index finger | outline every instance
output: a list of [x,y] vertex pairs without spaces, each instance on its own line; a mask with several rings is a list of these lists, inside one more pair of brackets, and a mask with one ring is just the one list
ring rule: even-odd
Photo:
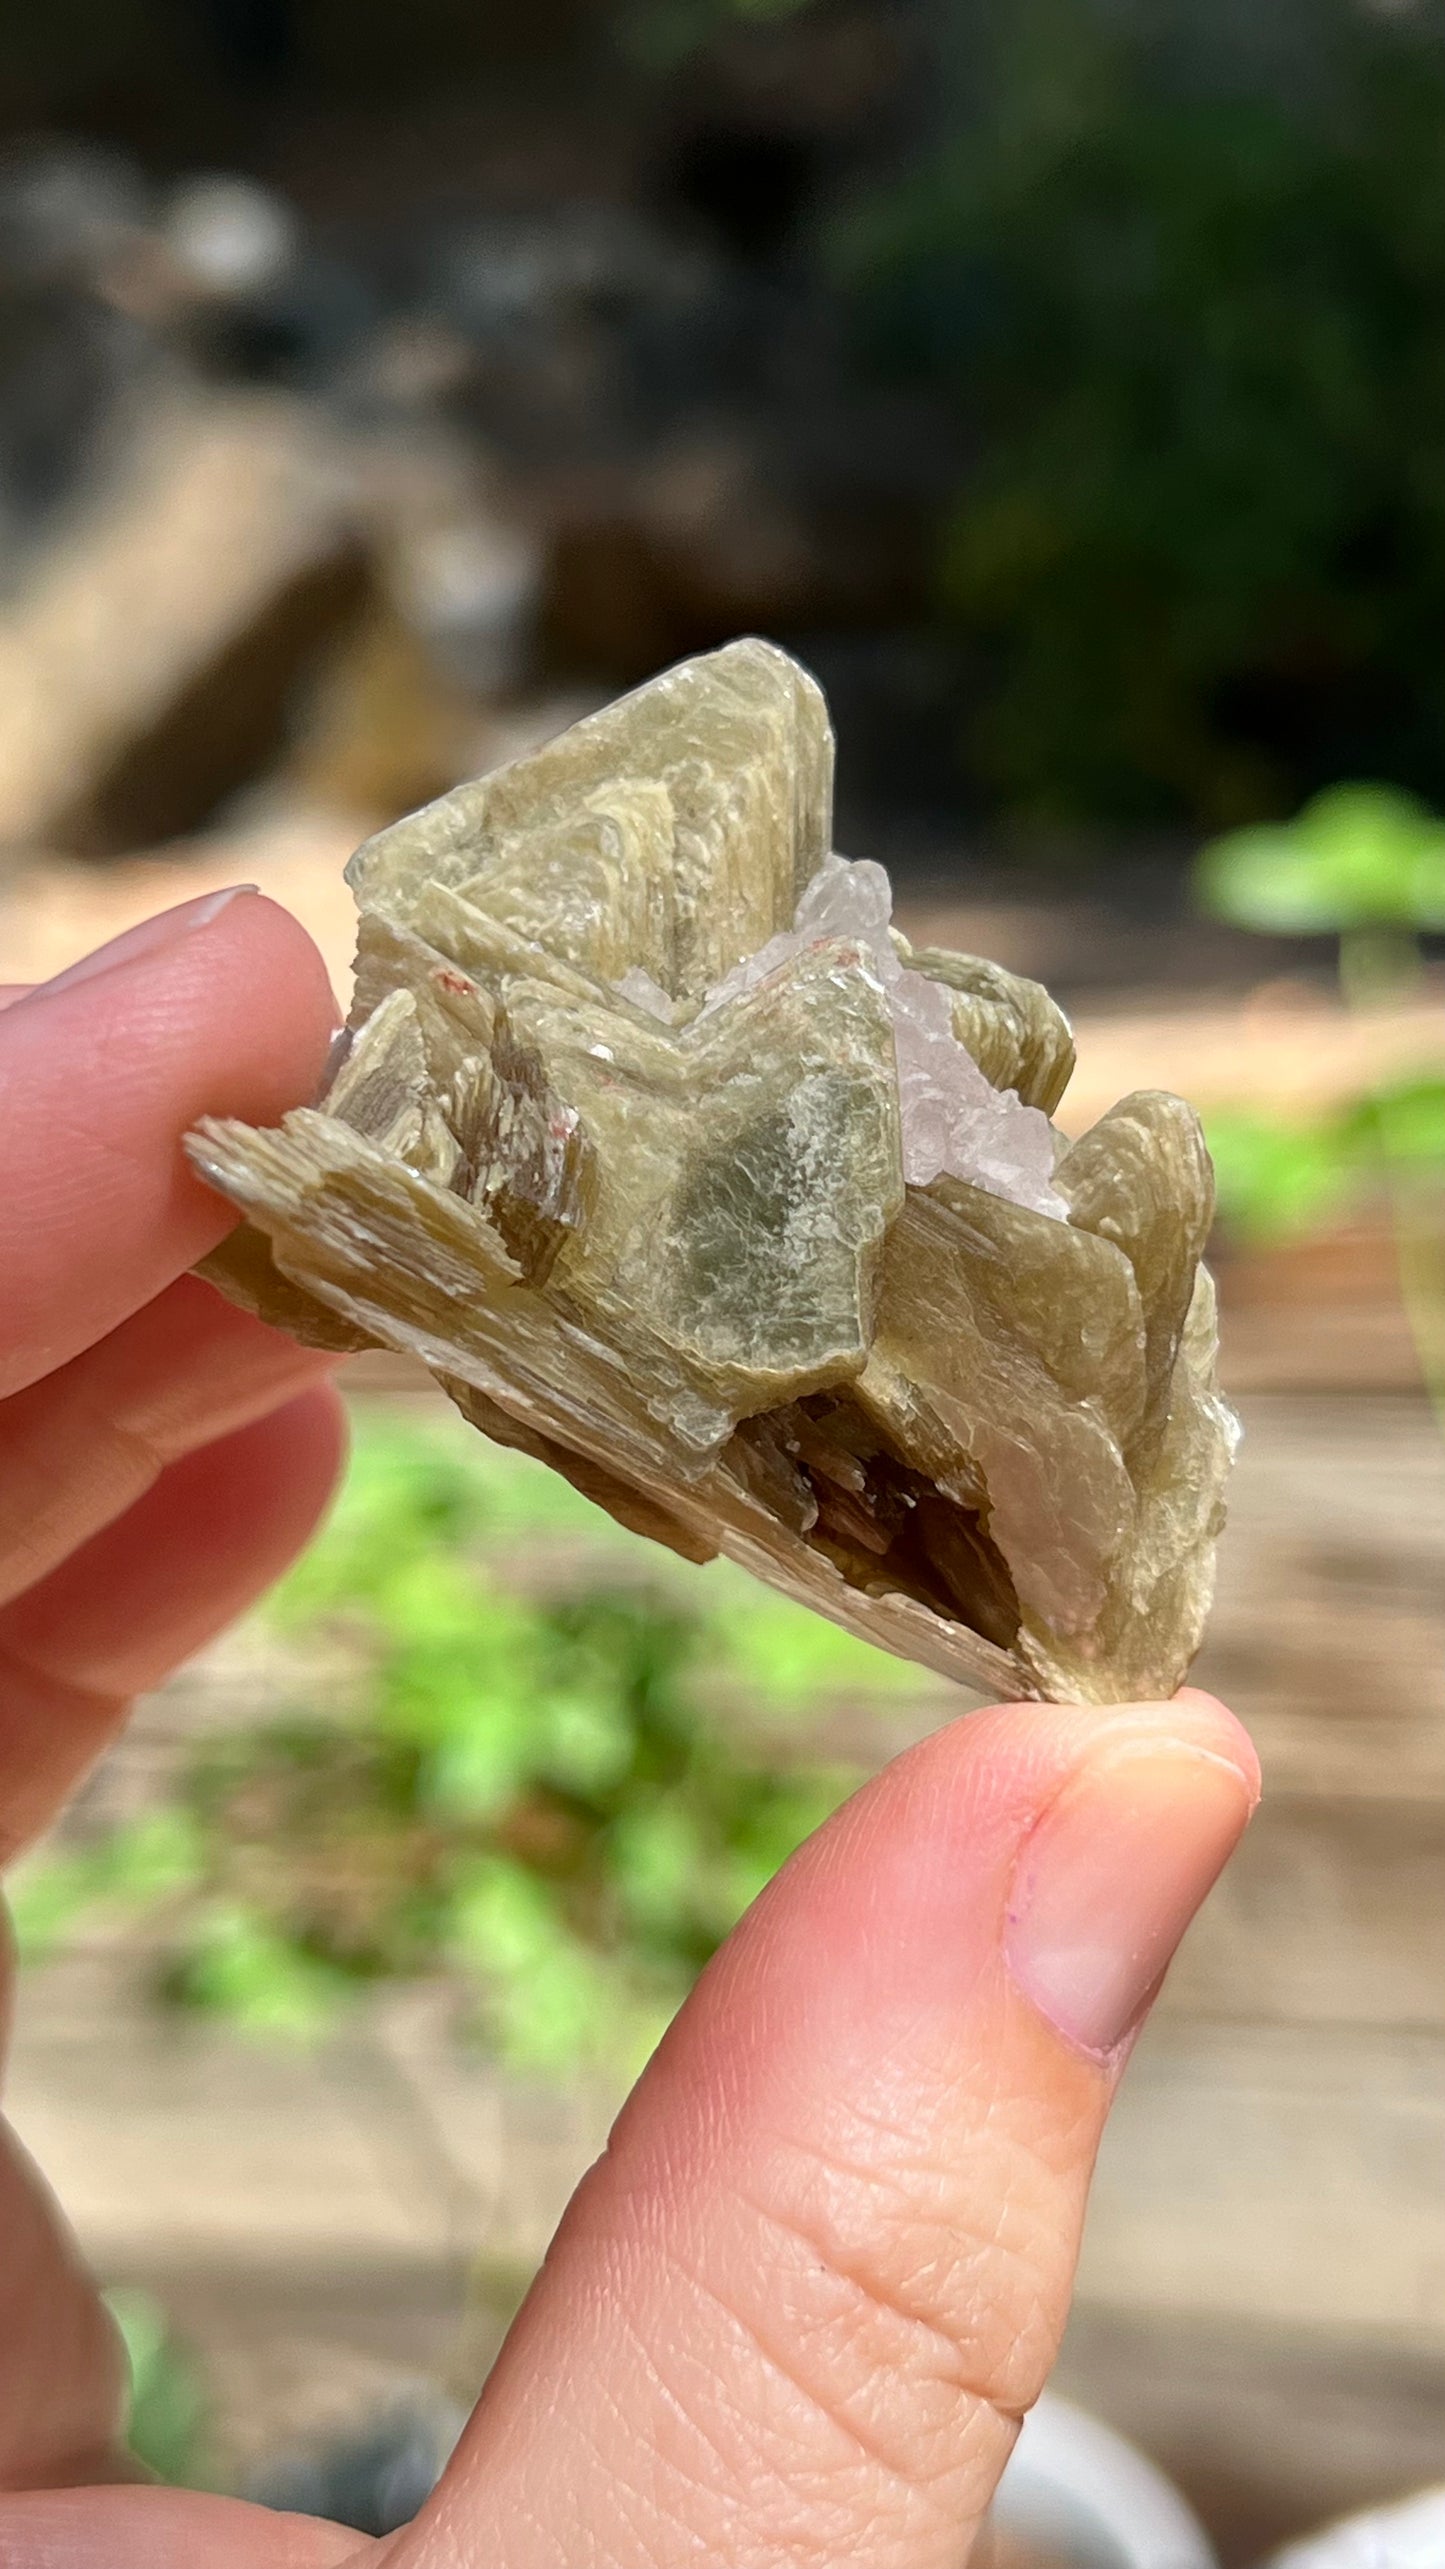
[[234,1214],[195,1177],[182,1156],[181,1137],[203,1113],[269,1123],[316,1092],[336,1014],[322,958],[302,927],[275,903],[245,886],[181,905],[4,1008],[0,1022],[0,1396],[19,1389],[110,1330],[206,1253],[233,1227]]

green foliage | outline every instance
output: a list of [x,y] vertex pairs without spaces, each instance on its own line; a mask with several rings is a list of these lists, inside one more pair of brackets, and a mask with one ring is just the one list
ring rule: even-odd
[[1004,10],[951,0],[939,67],[941,145],[900,185],[855,216],[839,247],[875,359],[951,392],[971,457],[945,546],[942,597],[970,653],[971,747],[978,770],[1017,808],[1044,816],[1247,818],[1286,807],[1340,773],[1379,770],[1445,790],[1445,491],[1445,377],[1437,322],[1445,297],[1445,205],[1438,146],[1445,115],[1445,5],[1364,8],[1355,0],[1277,0],[1267,11],[1195,0],[1019,0]]
[[1421,1076],[1386,1084],[1368,1096],[1312,1117],[1289,1117],[1220,1110],[1208,1117],[1207,1138],[1215,1165],[1220,1215],[1228,1231],[1238,1240],[1260,1246],[1312,1233],[1349,1209],[1362,1205],[1385,1184],[1431,1186],[1445,1210],[1445,1078]]
[[136,2457],[165,2482],[189,2487],[204,2486],[209,2478],[211,2406],[194,2360],[173,2334],[163,2308],[148,2294],[134,2289],[111,2289],[104,2298],[123,2339],[131,2384],[125,2437]]
[[815,5],[815,0],[636,0],[636,5],[622,9],[616,27],[622,49],[644,72],[657,76],[673,72],[731,28],[772,25],[800,15]]
[[151,1907],[200,1884],[205,1868],[205,1844],[193,1818],[184,1808],[166,1807],[151,1812],[93,1842],[42,1857],[19,1869],[8,1889],[8,1903],[21,1959],[37,1961],[56,1948],[76,1922],[99,1914]]
[[808,1747],[808,1730],[827,1701],[918,1691],[915,1673],[720,1570],[674,1569],[538,1466],[442,1428],[362,1415],[347,1483],[330,1525],[267,1610],[280,1637],[322,1671],[294,1710],[198,1746],[167,1809],[134,1828],[31,1869],[19,1902],[30,1949],[41,1949],[77,1918],[118,1902],[150,1911],[166,1926],[168,1991],[266,2033],[310,2034],[364,1985],[395,1974],[450,1973],[480,2034],[508,2058],[551,2068],[648,2047],[720,1939],[786,1856],[843,1796],[854,1774]]
[[[1374,1194],[1388,1204],[1400,1296],[1428,1396],[1445,1434],[1445,1077],[1418,1073],[1378,1087],[1352,1103],[1309,1119],[1238,1114],[1213,1117],[1209,1130],[1222,1217],[1239,1238],[1263,1243],[1313,1228],[1353,1198]],[[1203,899],[1221,915],[1252,929],[1333,932],[1338,936],[1340,985],[1347,1002],[1390,1005],[1407,993],[1420,970],[1419,931],[1445,922],[1445,827],[1415,798],[1382,786],[1343,786],[1317,796],[1290,827],[1236,832],[1202,852],[1197,875]]]
[[765,1719],[804,1713],[826,1700],[862,1694],[872,1697],[918,1695],[918,1672],[907,1663],[867,1648],[835,1625],[796,1607],[767,1589],[733,1581],[728,1594],[736,1609],[726,1615],[727,1662],[745,1684],[758,1715]]
[[1344,1119],[1349,1145],[1361,1156],[1376,1161],[1386,1157],[1398,1171],[1438,1177],[1445,1183],[1445,1078],[1422,1075],[1397,1081],[1352,1105]]
[[1215,1167],[1219,1214],[1228,1231],[1239,1241],[1260,1246],[1313,1233],[1341,1211],[1361,1181],[1357,1155],[1347,1147],[1339,1118],[1291,1118],[1218,1110],[1208,1118],[1207,1139]]
[[[1202,850],[1196,878],[1203,905],[1234,923],[1259,932],[1334,933],[1339,940],[1341,982],[1347,998],[1389,1002],[1407,989],[1419,967],[1418,931],[1445,924],[1445,825],[1414,797],[1384,785],[1343,785],[1319,794],[1290,824],[1232,832]],[[1434,1297],[1419,1210],[1445,1189],[1445,1078],[1416,1074],[1381,1086],[1355,1101],[1308,1118],[1217,1112],[1208,1123],[1222,1217],[1237,1237],[1261,1243],[1310,1231],[1371,1190],[1389,1192],[1410,1280],[1405,1289],[1418,1335],[1425,1317],[1418,1296]]]
[[1200,858],[1200,884],[1205,906],[1221,917],[1255,931],[1302,934],[1383,927],[1412,931],[1445,928],[1445,825],[1415,797],[1387,786],[1345,784],[1321,793],[1289,824],[1240,830],[1217,840]]
[[244,1898],[228,1899],[207,1880],[204,1896],[184,1923],[177,1951],[163,1976],[162,1987],[171,1997],[225,2014],[254,2034],[302,2039],[322,2032],[352,1990],[348,1976],[327,1957],[294,1940],[286,1921],[275,1922],[261,1907],[249,1907]]

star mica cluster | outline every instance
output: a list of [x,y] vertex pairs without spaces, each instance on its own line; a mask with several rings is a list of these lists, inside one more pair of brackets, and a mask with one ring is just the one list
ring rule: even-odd
[[1048,1123],[1074,1064],[1068,1026],[1043,989],[972,957],[910,949],[889,923],[886,877],[831,852],[832,738],[820,690],[783,652],[748,640],[675,668],[516,763],[457,790],[367,842],[348,867],[361,919],[350,1036],[320,1102],[267,1131],[209,1119],[188,1140],[193,1164],[247,1217],[204,1269],[230,1296],[314,1345],[412,1351],[485,1434],[545,1460],[621,1521],[696,1561],[720,1552],[865,1638],[990,1693],[1115,1701],[1170,1693],[1189,1665],[1205,1616],[1235,1425],[1214,1389],[1215,1305],[1200,1257],[1213,1209],[1210,1164],[1192,1111],[1159,1092],[1130,1096],[1071,1146]]

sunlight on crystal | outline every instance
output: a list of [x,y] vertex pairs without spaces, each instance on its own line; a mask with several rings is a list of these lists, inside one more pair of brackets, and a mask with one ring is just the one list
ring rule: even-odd
[[907,944],[881,867],[831,854],[833,739],[821,690],[788,655],[754,638],[676,666],[518,761],[462,786],[366,843],[346,870],[361,912],[351,1048],[316,1102],[267,1131],[208,1117],[187,1140],[194,1166],[246,1216],[205,1267],[231,1297],[314,1346],[385,1346],[420,1358],[485,1435],[540,1459],[625,1524],[697,1563],[720,1553],[858,1635],[991,1694],[1124,1703],[1173,1693],[1197,1646],[1209,1600],[1234,1424],[1216,1389],[1214,1292],[1201,1260],[1213,1213],[1213,1175],[1196,1116],[1159,1090],[1127,1097],[1072,1143],[1050,1124],[1075,1063],[1069,1025],[1044,989],[981,957]]
[[[1010,1091],[994,1089],[953,1031],[951,998],[945,986],[903,966],[891,934],[892,890],[885,868],[872,861],[851,862],[834,853],[826,858],[799,900],[793,925],[746,958],[709,991],[700,1014],[704,1017],[742,996],[807,950],[833,941],[857,943],[889,999],[897,1058],[905,1180],[920,1188],[947,1174],[1062,1222],[1068,1210],[1054,1186],[1054,1136],[1048,1117]],[[618,988],[654,1014],[672,1014],[666,995],[635,968]]]

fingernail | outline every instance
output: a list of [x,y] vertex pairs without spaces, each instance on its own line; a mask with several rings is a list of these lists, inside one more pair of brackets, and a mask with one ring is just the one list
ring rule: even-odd
[[175,942],[209,923],[237,898],[260,891],[255,883],[241,883],[193,898],[133,926],[39,986],[30,995],[34,1000],[52,995]]
[[1014,1981],[1051,2024],[1071,2042],[1094,2054],[1109,2054],[1137,2026],[1187,1926],[1237,1843],[1254,1804],[1253,1785],[1229,1759],[1182,1741],[1105,1752],[1086,1767],[1045,1811],[1021,1850],[1006,1914],[1004,1953]]

